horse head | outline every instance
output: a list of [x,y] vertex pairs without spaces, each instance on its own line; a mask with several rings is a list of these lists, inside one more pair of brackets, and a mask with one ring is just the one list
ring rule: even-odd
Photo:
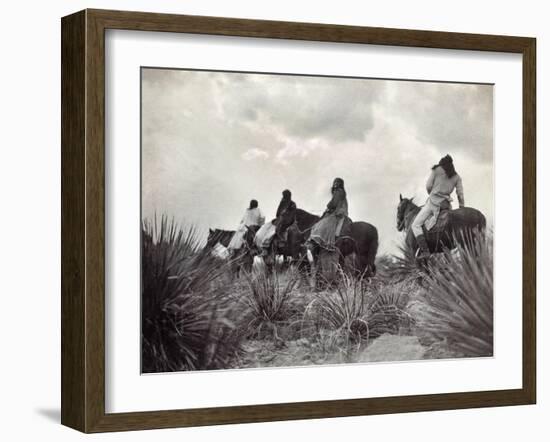
[[215,246],[218,241],[220,232],[219,229],[214,229],[209,228],[209,230],[206,244],[206,248],[211,248]]
[[406,216],[407,212],[412,208],[417,207],[413,202],[414,197],[409,199],[410,198],[404,198],[400,193],[399,198],[400,198],[397,210],[397,230],[400,232],[404,230],[406,226],[405,227]]

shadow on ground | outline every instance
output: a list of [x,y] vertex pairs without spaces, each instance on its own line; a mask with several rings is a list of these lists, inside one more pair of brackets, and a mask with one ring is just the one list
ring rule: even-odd
[[56,408],[40,408],[35,410],[36,413],[46,419],[56,423],[60,423],[60,409]]

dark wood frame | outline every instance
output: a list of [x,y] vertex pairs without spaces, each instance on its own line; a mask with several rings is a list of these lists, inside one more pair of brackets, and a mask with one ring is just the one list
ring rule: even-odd
[[[532,38],[302,23],[99,10],[86,10],[62,18],[62,361],[62,423],[84,432],[97,432],[315,418],[527,404],[534,404],[536,400],[536,95],[536,40]],[[104,60],[105,29],[119,29],[352,43],[520,53],[523,57],[523,386],[519,389],[293,403],[179,410],[105,414],[105,303],[104,299],[105,201],[105,107]]]

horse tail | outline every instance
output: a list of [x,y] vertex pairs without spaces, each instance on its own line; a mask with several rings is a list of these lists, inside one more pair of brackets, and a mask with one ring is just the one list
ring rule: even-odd
[[377,254],[379,244],[378,237],[378,233],[376,229],[373,230],[375,234],[372,239],[369,245],[366,258],[367,270],[371,275],[375,277],[376,271],[375,259]]
[[484,213],[479,212],[479,222],[480,230],[485,231],[486,227],[486,217],[482,214]]

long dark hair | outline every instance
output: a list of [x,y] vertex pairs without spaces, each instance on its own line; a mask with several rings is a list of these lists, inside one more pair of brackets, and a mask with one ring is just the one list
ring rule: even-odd
[[448,178],[451,178],[457,174],[457,173],[454,166],[452,157],[449,155],[445,155],[439,162],[439,163],[433,166],[432,169],[433,170],[439,166],[441,166],[445,172]]
[[333,182],[333,184],[331,188],[331,193],[333,193],[336,189],[340,189],[343,191],[344,195],[345,196],[346,196],[346,192],[344,186],[344,180],[341,178],[335,178]]

